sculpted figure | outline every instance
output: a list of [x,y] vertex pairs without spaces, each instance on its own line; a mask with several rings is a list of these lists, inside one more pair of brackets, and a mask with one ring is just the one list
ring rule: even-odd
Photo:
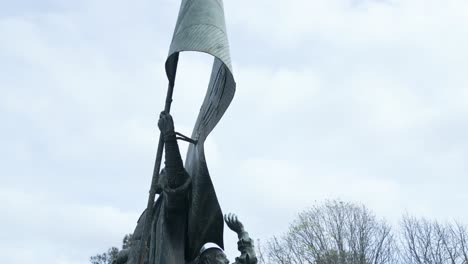
[[[172,116],[162,112],[158,124],[165,142],[165,168],[161,171],[157,191],[159,196],[155,203],[155,214],[151,232],[148,254],[144,264],[229,264],[228,260],[220,246],[214,243],[206,243],[197,250],[199,254],[193,262],[188,262],[184,257],[186,243],[187,213],[190,205],[191,193],[191,178],[184,168],[178,145]],[[234,214],[225,215],[224,219],[229,228],[238,234],[239,241],[237,246],[242,255],[236,258],[235,264],[253,264],[257,263],[252,241],[242,224]],[[139,241],[143,234],[143,228],[146,218],[146,211],[141,215],[132,237],[131,246],[120,252],[113,264],[137,264],[138,249]]]
[[[255,254],[253,241],[250,237],[248,233],[244,228],[243,224],[239,221],[236,215],[232,214],[229,214],[224,216],[225,221],[229,228],[233,231],[237,233],[239,241],[238,242],[238,249],[241,253],[240,257],[236,257],[234,264],[257,264],[257,259]],[[229,264],[229,261],[221,248],[215,244],[207,243],[200,251],[200,256],[195,260],[195,264]]]
[[[158,126],[163,136],[165,144],[165,165],[160,174],[157,189],[159,196],[154,205],[154,215],[149,243],[148,254],[145,260],[145,264],[174,264],[185,263],[184,258],[185,234],[187,221],[187,212],[189,204],[191,179],[184,168],[177,141],[176,135],[174,129],[174,123],[171,115],[162,112],[158,122]],[[144,225],[147,217],[147,211],[145,210],[140,217],[132,237],[132,246],[127,249],[120,252],[113,264],[137,264],[138,258],[138,246],[143,234]]]
[[257,260],[254,248],[254,244],[248,233],[244,228],[243,224],[238,220],[237,216],[233,214],[228,214],[230,215],[225,215],[225,221],[230,229],[237,233],[239,241],[238,242],[238,249],[241,253],[241,256],[235,259],[235,264],[239,263],[240,264],[256,264]]

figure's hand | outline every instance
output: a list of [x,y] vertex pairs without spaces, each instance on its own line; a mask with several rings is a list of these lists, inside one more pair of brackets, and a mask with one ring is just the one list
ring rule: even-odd
[[243,224],[239,221],[236,215],[231,213],[224,216],[224,219],[229,228],[238,234],[241,234],[243,231],[244,233],[244,228]]
[[173,120],[171,115],[163,111],[162,113],[161,111],[160,117],[158,122],[158,126],[161,132],[166,135],[174,132],[174,125]]

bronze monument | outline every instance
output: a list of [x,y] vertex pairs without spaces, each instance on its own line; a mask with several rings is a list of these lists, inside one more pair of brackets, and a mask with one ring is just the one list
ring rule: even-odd
[[[234,263],[251,264],[257,263],[252,240],[235,215],[226,215],[224,219],[209,173],[204,151],[204,142],[210,133],[218,123],[229,106],[234,96],[236,85],[233,77],[224,17],[223,0],[182,0],[181,6],[167,60],[165,66],[169,84],[164,111],[160,115],[158,126],[161,131],[153,176],[146,210],[140,217],[132,238],[131,246],[120,253],[114,263],[143,264],[184,264],[207,263],[229,263],[223,251],[223,236],[224,220],[230,229],[236,232],[239,239],[238,248],[241,253]],[[179,56],[181,51],[195,51],[207,53],[214,57],[214,61],[209,86],[194,128],[190,138],[176,132],[170,111]],[[190,142],[184,166],[177,142],[178,139]],[[165,150],[165,168],[160,171],[163,149]],[[160,195],[155,202],[156,193]]]

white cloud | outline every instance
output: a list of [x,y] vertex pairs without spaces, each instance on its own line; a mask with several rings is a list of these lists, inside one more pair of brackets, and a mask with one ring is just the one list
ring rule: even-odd
[[239,77],[237,81],[238,88],[237,97],[244,102],[249,103],[248,107],[256,108],[265,113],[285,112],[292,108],[301,109],[312,103],[317,94],[322,87],[319,78],[317,70],[304,68],[297,71],[285,68],[273,69],[267,66],[261,67],[250,67],[240,68],[238,75]]
[[[458,0],[446,2],[436,0],[432,1],[376,1],[372,0],[361,1],[334,0],[330,1],[312,0],[296,0],[287,2],[279,1],[242,1],[238,4],[230,6],[231,12],[232,24],[242,26],[246,30],[255,32],[268,39],[274,38],[274,44],[291,43],[314,39],[324,39],[348,48],[353,45],[366,45],[378,43],[384,45],[408,43],[430,45],[434,42],[447,41],[446,39],[434,38],[434,34],[443,34],[450,37],[467,40],[466,38],[455,33],[466,30],[466,19],[463,11],[468,9],[466,2]],[[428,37],[431,42],[425,43]]]
[[2,256],[8,259],[13,263],[27,263],[34,258],[41,263],[61,263],[71,256],[78,257],[81,263],[86,263],[89,256],[105,250],[111,245],[121,246],[115,243],[121,239],[123,234],[132,230],[138,217],[138,212],[125,212],[117,208],[103,205],[92,205],[65,203],[61,201],[59,197],[55,197],[43,192],[26,193],[18,190],[2,189],[0,193],[1,209],[3,217],[0,221],[1,226],[8,227],[2,232],[3,240],[1,247],[3,252]]
[[[260,203],[273,209],[298,212],[312,205],[312,201],[337,198],[347,200],[360,201],[373,207],[384,208],[390,204],[397,207],[396,201],[401,196],[399,184],[394,180],[376,175],[371,176],[359,174],[352,170],[340,168],[321,167],[317,161],[311,160],[307,163],[295,162],[288,160],[272,160],[255,159],[244,162],[237,172],[236,179],[242,182],[250,182],[246,187],[247,195],[252,196],[245,199],[260,199]],[[391,208],[386,208],[385,215],[393,214]]]
[[[468,35],[467,3],[461,0],[359,1],[332,0],[252,1],[224,1],[238,88],[233,104],[206,143],[208,164],[224,211],[238,213],[252,236],[264,239],[285,230],[297,212],[317,200],[336,197],[363,203],[393,222],[405,211],[436,218],[453,217],[468,222],[468,215],[460,209],[468,198],[465,194],[467,148],[468,80],[466,76]],[[124,234],[132,231],[140,211],[145,206],[157,141],[156,117],[162,109],[167,82],[163,68],[179,1],[86,1],[78,3],[50,2],[45,6],[0,17],[0,113],[5,128],[1,132],[3,169],[1,178],[0,206],[5,215],[0,224],[7,227],[7,241],[0,252],[10,263],[48,263],[86,263],[89,256],[119,243]],[[209,56],[182,53],[172,108],[178,131],[189,136],[204,95],[212,60]],[[226,231],[226,243],[231,260],[236,253],[235,235]],[[188,144],[182,143],[180,148],[185,152]]]
[[406,84],[397,82],[400,81],[389,75],[383,75],[378,73],[368,72],[363,72],[351,77],[349,83],[350,93],[353,98],[348,98],[355,103],[355,107],[359,113],[366,117],[371,126],[377,129],[382,133],[389,133],[421,127],[421,124],[427,124],[437,114],[435,109],[431,109],[431,107],[424,97],[420,95],[413,89]]

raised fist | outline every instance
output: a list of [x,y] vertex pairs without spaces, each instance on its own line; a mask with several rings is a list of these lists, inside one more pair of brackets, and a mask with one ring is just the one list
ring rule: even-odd
[[243,224],[239,221],[236,215],[231,213],[224,216],[224,219],[229,228],[238,234],[241,234],[243,231],[244,233],[244,228]]
[[171,115],[163,111],[162,113],[161,111],[160,117],[158,122],[158,126],[160,130],[164,135],[168,135],[169,134],[174,133],[174,123]]

